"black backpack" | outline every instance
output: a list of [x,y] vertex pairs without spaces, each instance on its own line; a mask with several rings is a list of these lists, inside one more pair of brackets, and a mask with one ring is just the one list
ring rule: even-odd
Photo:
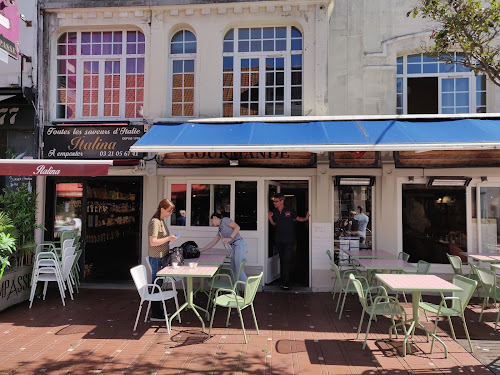
[[180,246],[183,250],[183,255],[184,259],[188,259],[199,258],[200,256],[200,252],[198,249],[198,245],[193,241],[187,241]]

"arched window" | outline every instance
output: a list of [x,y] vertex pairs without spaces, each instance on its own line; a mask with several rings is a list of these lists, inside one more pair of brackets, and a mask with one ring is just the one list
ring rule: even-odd
[[57,74],[56,119],[117,118],[142,118],[142,112],[144,101],[144,76],[145,42],[144,34],[138,31],[84,31],[63,33],[57,40]]
[[[486,77],[482,75],[475,76],[471,70],[459,64],[447,64],[440,61],[436,58],[423,53],[406,55],[397,58],[397,98],[396,108],[397,114],[444,114],[467,113],[477,113],[486,112]],[[460,59],[460,53],[456,52],[454,57]]]
[[191,32],[187,30],[181,30],[174,35],[171,40],[170,47],[172,80],[172,90],[171,94],[172,100],[172,116],[194,116],[195,60],[197,44],[195,35]]
[[291,116],[303,114],[303,55],[302,34],[296,27],[286,26],[271,27],[233,28],[226,33],[223,43],[223,105],[222,112],[224,117],[239,116],[273,116],[284,115]]

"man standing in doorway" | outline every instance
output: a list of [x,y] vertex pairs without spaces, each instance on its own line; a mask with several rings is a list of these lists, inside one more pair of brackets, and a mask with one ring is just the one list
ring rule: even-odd
[[276,227],[275,234],[275,244],[279,252],[280,258],[280,263],[281,279],[282,283],[281,287],[285,290],[289,289],[290,273],[291,263],[295,240],[295,221],[303,222],[308,220],[310,216],[308,212],[305,217],[298,217],[297,212],[292,208],[284,206],[285,197],[281,194],[278,194],[273,198],[274,210],[268,212],[268,217],[271,224]]
[[354,219],[358,222],[358,226],[357,233],[360,237],[360,243],[364,244],[366,240],[366,229],[369,221],[369,217],[363,212],[363,207],[359,206],[357,208],[357,213],[354,217]]

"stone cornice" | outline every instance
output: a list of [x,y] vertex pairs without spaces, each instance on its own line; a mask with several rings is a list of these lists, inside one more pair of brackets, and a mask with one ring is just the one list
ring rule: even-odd
[[59,19],[83,19],[87,18],[95,19],[99,13],[103,18],[114,18],[141,17],[152,11],[158,12],[163,11],[171,16],[184,15],[197,15],[255,13],[267,13],[299,11],[307,11],[312,9],[316,6],[328,6],[334,0],[302,0],[270,1],[264,0],[228,1],[179,1],[120,1],[120,5],[112,1],[91,1],[59,2],[45,2],[42,6],[42,10],[47,13],[56,13]]

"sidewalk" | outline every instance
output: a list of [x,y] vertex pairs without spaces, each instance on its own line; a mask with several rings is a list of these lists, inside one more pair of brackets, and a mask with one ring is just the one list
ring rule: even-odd
[[[440,321],[438,335],[447,342],[449,357],[445,359],[441,346],[436,343],[433,354],[429,354],[430,345],[421,331],[417,331],[412,347],[413,354],[401,358],[402,337],[389,342],[387,332],[391,321],[383,317],[373,323],[366,351],[361,349],[363,340],[355,340],[361,309],[356,295],[347,299],[345,315],[339,321],[330,293],[300,293],[264,292],[256,294],[255,307],[261,335],[256,335],[250,311],[243,311],[250,344],[244,344],[238,314],[231,314],[229,329],[224,327],[227,310],[218,310],[214,324],[213,336],[209,339],[201,332],[200,323],[191,311],[182,312],[182,325],[175,319],[170,337],[163,325],[144,321],[143,314],[136,332],[132,331],[139,302],[136,290],[113,290],[83,289],[63,307],[56,289],[49,289],[46,301],[36,299],[31,310],[27,302],[0,313],[0,374],[204,374],[358,374],[362,375],[383,374],[472,374],[476,375],[491,374],[490,370],[448,335],[449,327],[446,321]],[[473,308],[467,310],[467,323],[479,359],[492,362],[492,368],[496,368],[500,356],[499,333],[492,331],[497,309],[488,310],[483,318],[486,323],[477,323],[480,310],[479,299],[475,298]],[[460,342],[467,345],[461,321],[454,320],[455,331]],[[206,297],[198,296],[200,306],[206,304]],[[169,300],[167,310],[173,312],[173,302]],[[405,302],[404,307],[411,315],[411,305]],[[434,324],[431,316],[428,329]]]

